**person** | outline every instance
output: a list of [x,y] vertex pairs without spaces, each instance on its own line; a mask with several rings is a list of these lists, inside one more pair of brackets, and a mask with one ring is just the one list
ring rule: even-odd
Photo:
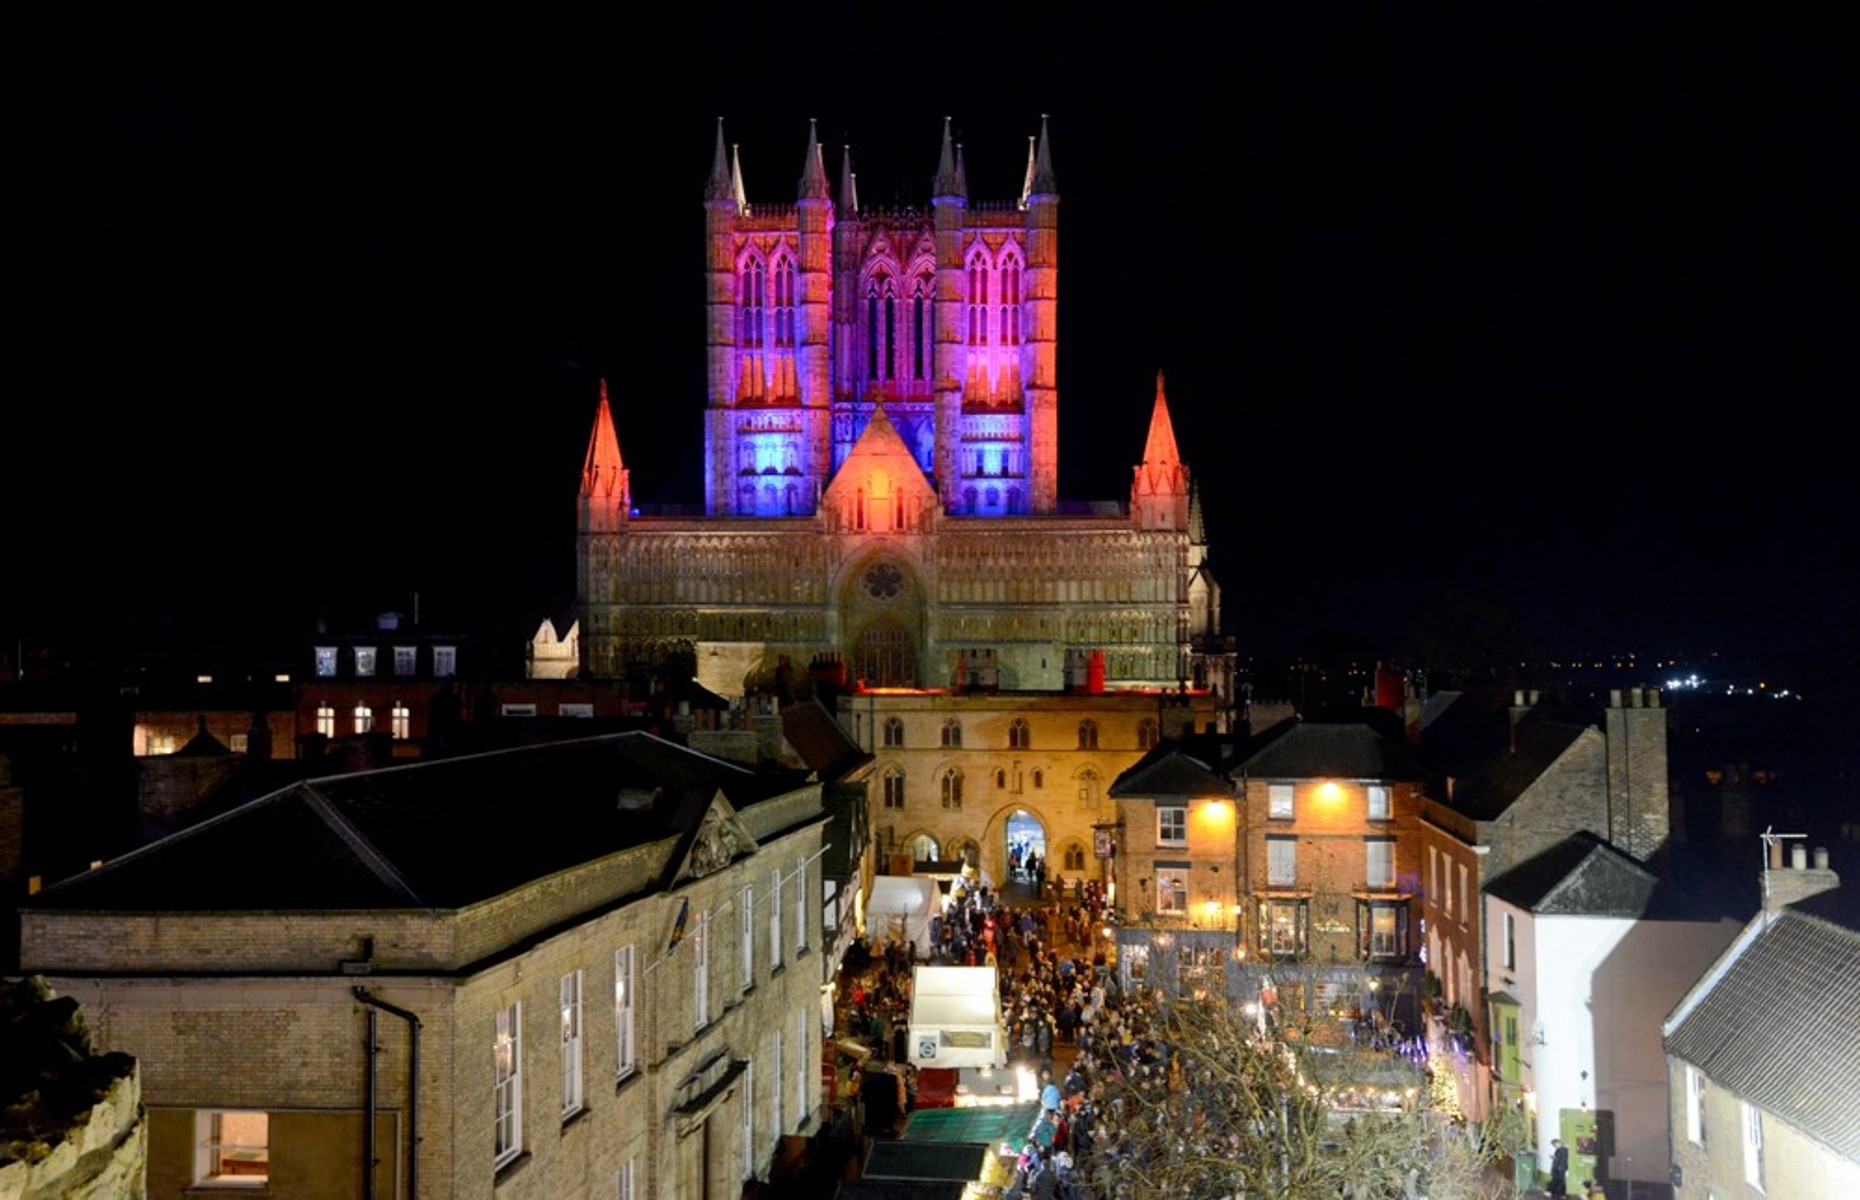
[[1553,1152],[1551,1163],[1549,1186],[1549,1194],[1554,1197],[1563,1197],[1567,1195],[1567,1178],[1569,1155],[1567,1147],[1558,1139],[1552,1139]]

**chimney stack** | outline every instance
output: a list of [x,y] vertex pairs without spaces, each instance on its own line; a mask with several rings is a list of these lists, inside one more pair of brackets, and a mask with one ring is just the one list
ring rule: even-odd
[[1762,874],[1763,910],[1772,917],[1789,905],[1840,886],[1839,875],[1828,866],[1828,853],[1825,847],[1815,847],[1811,868],[1809,848],[1799,842],[1789,848],[1790,867],[1780,867],[1782,856],[1782,837],[1772,835],[1767,838],[1771,865]]

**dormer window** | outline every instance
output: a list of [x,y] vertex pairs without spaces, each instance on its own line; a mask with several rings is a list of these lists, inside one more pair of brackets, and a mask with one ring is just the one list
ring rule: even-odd
[[337,648],[332,646],[319,646],[314,648],[314,667],[316,676],[322,678],[333,678],[337,671]]
[[377,670],[377,649],[373,647],[358,647],[354,649],[355,672],[358,677],[371,677],[375,675]]

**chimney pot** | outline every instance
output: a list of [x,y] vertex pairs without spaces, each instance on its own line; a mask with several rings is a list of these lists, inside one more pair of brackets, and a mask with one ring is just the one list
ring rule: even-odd
[[1798,843],[1790,848],[1790,865],[1793,870],[1806,870],[1808,866],[1808,848]]
[[1816,870],[1830,870],[1829,850],[1825,847],[1815,847],[1813,851],[1813,865]]
[[1525,694],[1522,688],[1514,690],[1513,703],[1514,707],[1522,707],[1525,703]]
[[1622,708],[1622,691],[1618,689],[1611,689],[1609,694],[1610,698],[1610,708]]
[[1782,842],[1771,839],[1768,843],[1768,867],[1773,870],[1781,870],[1784,864],[1784,851]]

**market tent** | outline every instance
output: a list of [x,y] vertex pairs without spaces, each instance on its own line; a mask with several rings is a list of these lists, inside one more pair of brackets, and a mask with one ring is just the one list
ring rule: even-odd
[[873,889],[866,907],[867,928],[876,947],[895,935],[908,942],[914,940],[920,954],[928,956],[931,946],[929,931],[930,916],[940,907],[940,895],[935,882],[927,877],[880,876],[873,881]]
[[996,968],[989,967],[918,966],[914,973],[909,1045],[911,1062],[921,1067],[1005,1066],[1005,1038],[1000,1026]]

